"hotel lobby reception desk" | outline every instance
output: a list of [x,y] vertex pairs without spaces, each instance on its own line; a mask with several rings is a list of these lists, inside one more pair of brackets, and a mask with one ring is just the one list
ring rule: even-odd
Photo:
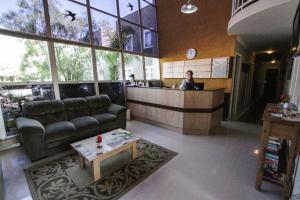
[[174,89],[154,88],[127,87],[127,105],[131,112],[132,118],[163,127],[185,134],[209,134],[212,129],[220,125],[223,115],[224,93],[224,89],[208,90],[201,91],[191,90],[183,91]]

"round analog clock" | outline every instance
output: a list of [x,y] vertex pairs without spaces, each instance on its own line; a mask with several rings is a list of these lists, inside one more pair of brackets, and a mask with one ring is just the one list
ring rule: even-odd
[[187,50],[186,55],[187,59],[194,59],[196,57],[197,53],[196,49],[192,48],[191,48]]

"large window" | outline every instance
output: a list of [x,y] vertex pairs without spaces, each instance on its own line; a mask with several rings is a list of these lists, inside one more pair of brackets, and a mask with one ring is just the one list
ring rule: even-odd
[[146,55],[147,54],[155,56],[158,56],[158,48],[157,33],[154,31],[147,29],[143,29],[143,51]]
[[138,0],[119,0],[120,12],[120,17],[128,21],[135,22],[133,23],[139,24],[140,20],[139,15],[139,5]]
[[152,29],[156,30],[157,28],[156,12],[156,8],[152,5],[142,0],[141,1],[141,9],[142,25],[150,29]]
[[113,15],[117,16],[117,7],[116,0],[90,0],[90,3],[91,7],[98,9],[107,13],[109,13]]
[[124,38],[122,41],[123,41],[123,46],[124,50],[129,51],[140,52],[141,50],[141,29],[140,27],[133,24],[125,21],[121,21],[121,33]]
[[94,44],[106,47],[117,48],[119,48],[119,37],[117,29],[118,19],[109,15],[103,13],[95,10],[91,10],[93,34],[94,40],[93,39]]
[[[155,0],[42,0],[2,0],[0,9],[0,98],[2,111],[5,119],[5,126],[8,133],[13,133],[15,129],[15,118],[21,115],[21,104],[29,100],[35,101],[47,99],[75,97],[92,95],[100,93],[108,93],[113,101],[124,104],[124,91],[120,89],[124,79],[129,80],[129,76],[134,73],[136,80],[144,80],[159,79],[158,49],[157,34],[156,9]],[[98,81],[99,87],[95,87]]]
[[85,47],[81,47],[72,45],[58,44],[58,42],[55,46],[56,61],[59,81],[89,81],[93,80],[91,60],[91,56],[90,49]]
[[160,78],[160,70],[159,59],[155,58],[147,57],[145,57],[145,68],[146,80],[159,80]]
[[34,40],[22,39],[8,36],[0,35],[0,82],[38,82],[49,81],[51,80],[49,60],[47,43],[42,41]]
[[81,5],[67,0],[49,0],[49,8],[50,18],[52,33],[53,37],[58,38],[76,41],[85,42],[90,42],[89,32],[88,19],[87,14],[87,10],[86,6]]
[[135,55],[131,54],[124,54],[125,70],[125,72],[126,80],[130,80],[130,75],[134,73],[135,79],[139,80],[143,80],[144,79],[143,66],[142,56]]
[[114,52],[101,50],[97,50],[96,52],[97,62],[97,67],[98,79],[99,81],[104,80],[122,80],[122,71],[121,54],[118,52]]
[[0,11],[0,28],[12,30],[27,33],[41,35],[46,35],[46,26],[44,14],[43,0],[5,0],[1,2]]

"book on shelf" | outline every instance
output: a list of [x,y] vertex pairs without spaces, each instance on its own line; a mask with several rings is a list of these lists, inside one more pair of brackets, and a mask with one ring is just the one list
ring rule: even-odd
[[272,181],[278,183],[282,183],[283,179],[283,174],[282,176],[279,172],[278,174],[278,169],[280,157],[281,142],[283,142],[279,139],[274,137],[269,137],[268,143],[265,151],[264,168],[264,178],[270,181]]
[[265,156],[269,158],[278,159],[279,161],[279,156],[271,153],[266,153]]

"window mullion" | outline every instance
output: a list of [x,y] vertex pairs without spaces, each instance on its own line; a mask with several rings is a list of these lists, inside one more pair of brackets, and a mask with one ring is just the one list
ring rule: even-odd
[[[60,98],[60,94],[58,80],[57,64],[56,63],[55,50],[53,41],[48,41],[47,43],[50,62],[51,75],[52,79],[53,86],[54,90],[55,98],[59,100]],[[48,4],[48,0],[43,0],[44,6],[45,19],[47,30],[47,35],[50,39],[52,36],[51,27],[49,9]]]
[[87,13],[88,17],[89,33],[91,48],[91,57],[93,72],[94,84],[95,90],[95,94],[98,95],[100,94],[98,81],[97,66],[96,50],[95,49],[93,46],[94,35],[93,34],[92,21],[90,5],[90,1],[88,0],[87,1]]
[[[141,50],[142,54],[144,54],[144,47],[143,49],[144,45],[143,30],[141,26],[142,22],[141,9],[141,0],[138,0],[139,10],[138,8],[139,18],[140,25],[139,26],[140,32],[141,44],[140,42]],[[142,56],[143,72],[143,80],[146,80],[145,62],[145,60],[144,56]]]

